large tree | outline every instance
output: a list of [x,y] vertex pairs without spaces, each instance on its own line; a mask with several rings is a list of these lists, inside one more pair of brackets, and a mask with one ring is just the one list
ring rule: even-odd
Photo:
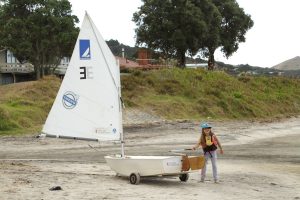
[[[208,25],[209,29],[209,34],[205,39],[203,47],[201,49],[202,55],[208,58],[209,69],[213,70],[215,62],[214,55],[217,48],[221,47],[221,50],[227,58],[237,51],[239,47],[239,43],[245,42],[245,35],[248,30],[253,26],[253,22],[250,15],[246,14],[242,8],[238,4],[235,0],[209,0],[217,7],[218,11],[221,16],[221,19],[208,17],[205,21]],[[197,6],[202,8],[203,12],[208,14],[207,9],[203,9],[203,6],[198,2],[202,2],[205,0],[194,0]],[[212,16],[217,15],[216,10]]]
[[199,43],[203,40],[207,30],[206,23],[203,21],[204,17],[200,8],[195,6],[190,0],[142,0],[144,4],[140,7],[138,12],[134,13],[133,20],[137,25],[136,34],[137,39],[136,40],[137,44],[141,46],[145,46],[154,50],[160,51],[167,55],[176,57],[179,61],[179,65],[183,67],[185,64],[186,53],[195,54],[199,48]]
[[79,30],[74,24],[78,22],[78,18],[74,15],[72,15],[71,5],[68,0],[0,0],[1,5],[0,14],[0,46],[10,49],[21,63],[26,62],[33,63],[35,70],[37,80],[49,71],[49,67],[58,63],[63,56],[70,56],[72,52]]

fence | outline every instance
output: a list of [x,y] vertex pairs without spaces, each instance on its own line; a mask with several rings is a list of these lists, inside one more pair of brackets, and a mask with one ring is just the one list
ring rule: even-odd
[[32,64],[27,63],[23,64],[16,63],[10,64],[4,63],[0,63],[0,73],[30,73],[34,72],[34,68]]

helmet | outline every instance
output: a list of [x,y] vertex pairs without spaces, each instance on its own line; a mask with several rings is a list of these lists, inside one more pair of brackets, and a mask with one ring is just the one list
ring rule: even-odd
[[205,122],[206,123],[202,123],[201,126],[201,128],[205,129],[206,128],[211,128],[213,127],[209,124]]

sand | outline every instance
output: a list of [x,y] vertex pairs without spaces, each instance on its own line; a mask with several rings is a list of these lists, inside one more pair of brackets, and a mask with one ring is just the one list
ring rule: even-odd
[[[126,177],[118,177],[106,164],[103,157],[104,155],[120,153],[120,145],[112,143],[101,143],[48,138],[44,139],[38,138],[33,135],[18,137],[0,137],[0,200],[13,199],[42,199],[46,200],[59,199],[150,199],[236,199],[240,200],[265,199],[300,199],[300,118],[291,118],[275,122],[251,122],[245,121],[223,122],[214,122],[214,131],[222,143],[224,150],[224,155],[218,155],[218,167],[220,179],[220,184],[213,183],[210,162],[207,171],[207,180],[203,183],[199,183],[199,172],[190,174],[190,179],[186,182],[180,182],[178,177],[160,178],[144,178],[139,185],[131,185]],[[170,150],[188,148],[192,147],[200,136],[198,123],[188,122],[159,122],[145,127],[139,126],[133,127],[129,125],[124,130],[126,138],[125,150],[127,155],[170,155]],[[60,186],[62,190],[49,191],[53,186]]]

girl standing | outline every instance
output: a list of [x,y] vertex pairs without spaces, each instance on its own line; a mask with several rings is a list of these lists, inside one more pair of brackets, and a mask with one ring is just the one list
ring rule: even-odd
[[223,150],[221,145],[218,139],[215,134],[211,131],[212,126],[207,123],[203,123],[202,125],[201,123],[202,132],[201,136],[198,142],[192,149],[194,150],[200,146],[201,144],[204,153],[205,159],[205,163],[203,168],[201,171],[201,182],[204,182],[206,174],[206,168],[208,159],[210,159],[212,164],[213,176],[215,184],[216,183],[218,183],[217,164],[217,153],[216,151],[218,146],[220,149],[220,153],[223,154]]

